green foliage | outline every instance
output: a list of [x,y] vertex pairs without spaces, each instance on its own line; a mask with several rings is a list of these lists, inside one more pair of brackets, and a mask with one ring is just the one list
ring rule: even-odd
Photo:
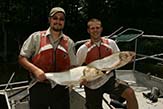
[[[19,49],[22,44],[27,37],[32,33],[36,31],[47,29],[49,25],[48,22],[48,15],[51,8],[55,6],[60,6],[64,8],[66,12],[66,23],[65,27],[64,32],[68,35],[75,41],[89,38],[86,29],[86,21],[92,17],[96,17],[102,20],[103,25],[104,29],[103,34],[107,36],[123,25],[126,29],[127,27],[136,28],[142,30],[147,34],[163,35],[162,28],[163,28],[163,24],[162,20],[163,16],[163,0],[1,0],[0,3],[0,34],[1,38],[0,43],[0,63],[17,63],[17,56],[19,53]],[[151,39],[138,39],[138,53],[153,54],[158,53],[163,51],[162,44],[162,40],[158,40],[154,41]],[[8,77],[11,72],[17,71],[17,68],[10,69],[10,66],[4,67],[0,69],[0,75],[4,74],[4,71]],[[124,50],[128,49],[133,50],[134,46],[133,42],[126,44],[121,43],[120,45]],[[0,79],[5,81],[7,79]]]

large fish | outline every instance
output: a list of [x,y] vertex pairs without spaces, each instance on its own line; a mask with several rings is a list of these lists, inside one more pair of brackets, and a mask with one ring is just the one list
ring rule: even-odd
[[97,79],[98,78],[99,78],[104,75],[105,75],[102,71],[95,68],[96,67],[81,66],[79,67],[73,68],[67,71],[61,72],[57,72],[59,73],[53,72],[47,73],[45,74],[48,80],[51,82],[53,88],[56,84],[65,85],[69,87],[77,86],[80,85],[81,80],[85,79],[86,80],[89,82]]
[[117,69],[124,66],[134,59],[136,54],[134,53],[136,52],[128,51],[121,51],[123,52],[118,52],[106,57],[105,58],[94,61],[87,65],[87,66],[91,66],[96,68],[100,70],[104,70],[104,71]]
[[[48,80],[49,79],[53,85],[54,86],[57,84],[71,86],[75,86],[80,85],[81,80],[85,79],[88,81],[88,85],[85,85],[92,89],[95,89],[99,87],[105,83],[107,78],[111,75],[109,74],[112,70],[117,69],[125,65],[134,59],[135,55],[135,52],[127,51],[121,51],[123,52],[118,52],[111,55],[102,59],[101,59],[94,61],[86,66],[81,66],[74,68],[71,69],[67,71],[61,72],[53,72],[47,73],[45,74]],[[103,73],[102,71],[107,71],[107,73]]]

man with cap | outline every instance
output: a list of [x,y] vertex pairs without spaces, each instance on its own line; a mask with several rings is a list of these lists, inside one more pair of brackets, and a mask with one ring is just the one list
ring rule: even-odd
[[60,7],[55,7],[50,10],[48,21],[49,20],[50,25],[48,29],[43,31],[39,31],[35,32],[28,37],[24,43],[21,49],[19,57],[19,62],[24,68],[28,70],[32,79],[32,80],[37,81],[36,84],[31,87],[29,91],[30,95],[30,109],[70,109],[69,96],[69,90],[66,86],[56,85],[53,89],[51,86],[45,75],[45,73],[49,72],[56,73],[54,72],[59,72],[67,70],[76,65],[76,60],[74,48],[74,43],[72,39],[64,34],[62,30],[63,30],[65,21],[65,10]]

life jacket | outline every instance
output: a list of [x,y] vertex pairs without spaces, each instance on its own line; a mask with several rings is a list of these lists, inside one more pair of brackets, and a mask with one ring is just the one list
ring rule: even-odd
[[68,70],[70,67],[70,59],[68,53],[68,37],[64,35],[61,39],[55,50],[54,49],[48,37],[46,35],[45,37],[46,31],[41,31],[40,34],[40,47],[39,51],[32,59],[32,63],[43,70],[45,73],[48,72],[54,72]]
[[91,40],[85,43],[86,47],[87,45],[88,50],[86,58],[85,64],[89,64],[89,63],[98,59],[101,59],[112,54],[113,52],[112,48],[110,47],[108,39],[102,38],[101,37],[101,41],[100,46],[98,46],[92,43]]

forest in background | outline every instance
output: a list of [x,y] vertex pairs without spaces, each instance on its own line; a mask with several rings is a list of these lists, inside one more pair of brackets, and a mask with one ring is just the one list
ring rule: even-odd
[[[163,16],[163,0],[20,0],[0,0],[0,38],[1,36],[0,45],[0,64],[1,62],[0,71],[0,83],[5,83],[9,78],[14,71],[18,76],[15,77],[15,81],[24,80],[24,77],[27,77],[25,71],[18,65],[17,61],[17,57],[19,53],[20,48],[25,39],[33,32],[47,29],[49,25],[48,22],[48,15],[51,8],[56,6],[60,6],[65,9],[66,13],[66,23],[64,33],[68,35],[75,41],[77,41],[89,38],[86,29],[86,23],[89,18],[95,17],[101,19],[104,27],[103,35],[109,35],[117,29],[122,26],[125,28],[136,28],[144,31],[144,34],[148,34],[163,35],[163,20],[162,22]],[[140,52],[144,52],[146,54],[161,52],[163,51],[161,41],[163,40],[157,40],[154,42],[152,38],[147,40],[143,40],[143,42],[139,43],[140,48]]]

